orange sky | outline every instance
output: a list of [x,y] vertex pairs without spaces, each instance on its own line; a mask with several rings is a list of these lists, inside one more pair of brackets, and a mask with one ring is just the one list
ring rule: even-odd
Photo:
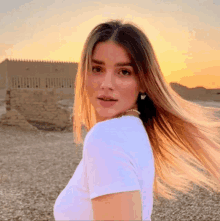
[[208,88],[220,88],[220,46],[219,42],[220,36],[219,17],[220,5],[214,5],[213,1],[208,0],[201,4],[187,0],[185,2],[175,1],[168,4],[167,0],[161,1],[160,4],[153,2],[146,4],[140,0],[134,5],[131,0],[124,3],[107,3],[83,1],[79,4],[75,4],[69,0],[62,4],[58,2],[48,5],[41,0],[34,0],[22,5],[23,0],[17,0],[17,6],[14,8],[5,8],[0,9],[0,19],[3,25],[0,36],[0,63],[6,58],[17,59],[50,60],[79,62],[82,49],[87,36],[94,26],[109,19],[122,18],[126,21],[131,21],[139,26],[146,34],[149,38],[154,48],[160,64],[162,71],[167,82],[177,82],[188,87],[202,86]]

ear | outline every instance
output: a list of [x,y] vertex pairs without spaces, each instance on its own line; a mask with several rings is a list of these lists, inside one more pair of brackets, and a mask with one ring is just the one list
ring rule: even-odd
[[142,89],[141,90],[140,88],[139,93],[143,93],[142,94],[147,92]]
[[139,93],[145,93],[146,92],[143,87],[141,83],[139,83]]

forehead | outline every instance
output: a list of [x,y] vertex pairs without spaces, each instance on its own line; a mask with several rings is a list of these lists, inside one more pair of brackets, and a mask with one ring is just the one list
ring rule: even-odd
[[93,62],[95,60],[109,61],[123,63],[127,63],[131,61],[129,56],[126,50],[121,46],[112,42],[99,42],[95,47],[92,54],[92,58]]
[[109,65],[107,64],[113,65],[116,67],[126,66],[130,66],[134,68],[134,64],[132,63],[130,58],[128,54],[125,49],[121,46],[111,42],[101,42],[97,44],[93,51],[92,57],[91,58],[91,62],[96,64],[103,65]]

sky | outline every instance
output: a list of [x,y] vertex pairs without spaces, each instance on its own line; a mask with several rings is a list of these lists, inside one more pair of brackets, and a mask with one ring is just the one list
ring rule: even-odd
[[0,63],[6,59],[61,61],[79,62],[84,43],[91,30],[97,25],[110,19],[122,19],[125,21],[131,21],[141,28],[148,37],[153,46],[163,74],[167,83],[176,82],[190,88],[195,87],[204,87],[208,89],[215,88],[220,88],[220,0],[132,0],[110,1],[104,0],[100,1],[72,0],[7,0],[0,6]]

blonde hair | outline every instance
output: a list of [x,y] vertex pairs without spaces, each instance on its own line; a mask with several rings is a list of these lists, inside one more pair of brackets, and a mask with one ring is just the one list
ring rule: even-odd
[[220,193],[220,144],[218,136],[218,127],[220,127],[220,121],[213,114],[216,108],[206,108],[183,99],[176,93],[172,89],[166,82],[162,74],[153,48],[149,40],[139,27],[130,22],[125,24],[120,20],[111,20],[97,25],[90,33],[84,45],[79,64],[75,84],[75,92],[73,112],[73,121],[74,141],[77,145],[83,143],[81,134],[82,126],[88,131],[98,122],[95,111],[88,98],[85,85],[87,71],[91,70],[91,59],[92,53],[96,45],[100,42],[104,42],[111,41],[123,47],[127,52],[134,66],[135,73],[142,85],[147,95],[146,100],[141,100],[139,94],[137,102],[139,111],[141,112],[140,117],[144,125],[150,141],[154,157],[155,167],[154,192],[157,200],[159,196],[168,199],[176,199],[175,189],[184,193],[188,193],[192,182],[211,191],[211,189]]

